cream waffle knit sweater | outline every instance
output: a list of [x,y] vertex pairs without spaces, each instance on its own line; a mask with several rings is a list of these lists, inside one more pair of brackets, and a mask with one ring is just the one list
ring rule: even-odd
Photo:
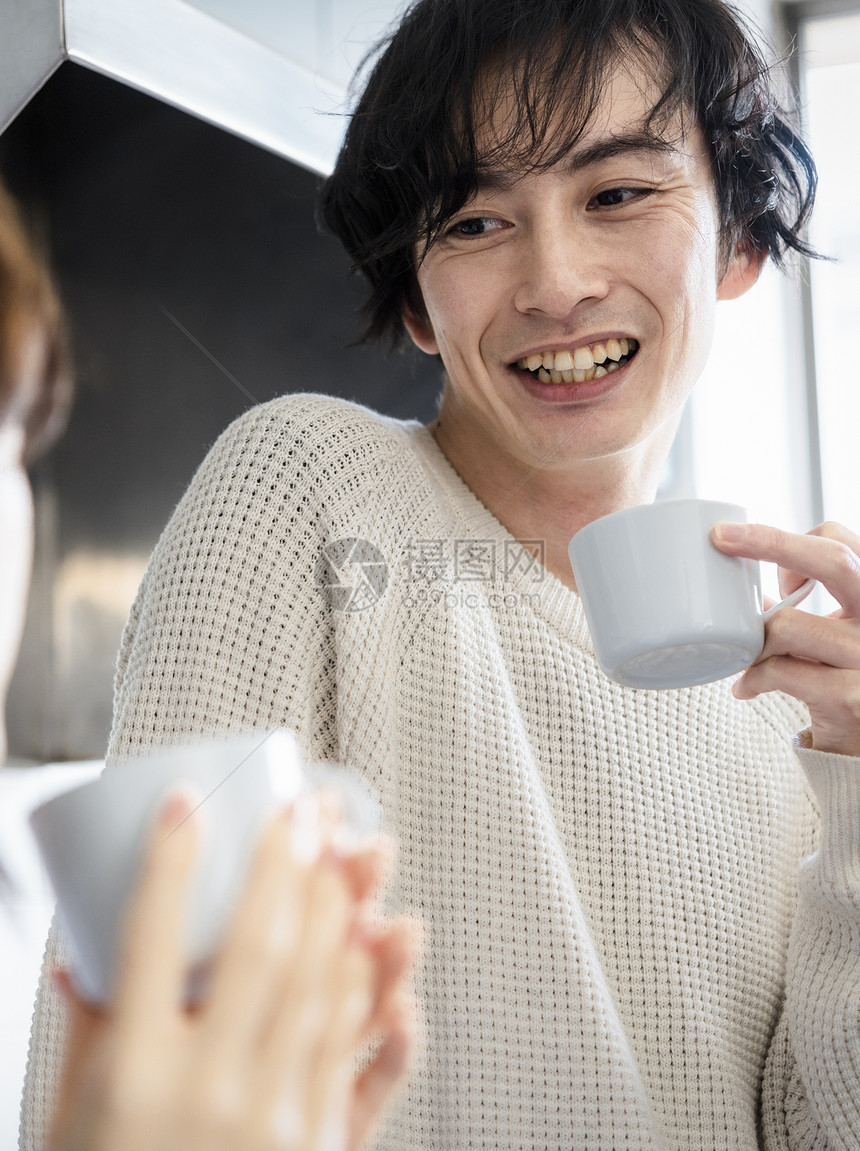
[[[738,703],[725,682],[687,690],[637,693],[607,681],[596,666],[578,597],[532,560],[462,483],[425,429],[320,396],[291,396],[251,410],[222,435],[199,471],[158,544],[127,627],[120,656],[111,758],[201,733],[291,726],[309,756],[351,763],[373,784],[401,846],[391,904],[420,910],[428,925],[427,956],[419,980],[426,1011],[427,1053],[378,1144],[393,1151],[695,1149],[860,1148],[860,779],[857,761],[791,746],[803,710],[783,696]],[[37,1006],[23,1119],[25,1151],[40,1147],[54,1089],[62,1031],[61,1009],[46,981]]]

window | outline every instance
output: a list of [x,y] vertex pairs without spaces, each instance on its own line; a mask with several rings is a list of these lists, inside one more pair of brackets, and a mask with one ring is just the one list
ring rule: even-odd
[[[860,337],[860,154],[853,142],[860,109],[860,0],[789,0],[780,7],[787,44],[796,43],[793,80],[800,92],[804,129],[821,173],[818,199],[809,240],[821,252],[836,258],[831,262],[814,261],[789,280],[766,266],[756,287],[742,299],[718,305],[713,355],[693,395],[686,421],[686,450],[673,453],[687,477],[685,494],[732,501],[748,507],[752,519],[804,532],[824,518],[837,519],[860,533],[860,371],[850,350]],[[820,589],[812,605],[815,611],[829,610],[834,604]],[[753,19],[762,18],[764,5],[746,0],[741,5]],[[772,572],[764,571],[765,588],[771,595],[776,588]]]
[[854,143],[860,106],[860,5],[857,12],[803,17],[798,22],[800,80],[807,133],[820,171],[819,198],[809,238],[822,253],[836,257],[831,263],[815,262],[811,268],[807,305],[812,348],[809,358],[817,404],[822,506],[825,518],[836,519],[860,531],[860,476],[857,469],[860,446],[860,374],[855,347],[860,339],[860,210],[857,192],[860,187],[860,156]]

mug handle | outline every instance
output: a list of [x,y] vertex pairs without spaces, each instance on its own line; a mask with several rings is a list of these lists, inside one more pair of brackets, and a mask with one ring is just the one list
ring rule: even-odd
[[762,618],[766,622],[778,611],[787,607],[793,607],[800,603],[811,593],[818,580],[811,578],[805,581],[801,586],[788,596],[765,611]]

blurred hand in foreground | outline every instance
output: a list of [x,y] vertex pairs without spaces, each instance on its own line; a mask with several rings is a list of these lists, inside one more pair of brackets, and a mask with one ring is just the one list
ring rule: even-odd
[[[310,852],[302,817],[289,808],[271,822],[260,840],[244,891],[214,965],[205,1001],[191,1009],[184,1004],[187,965],[184,949],[185,910],[198,846],[199,829],[190,798],[178,792],[167,801],[151,835],[139,884],[127,916],[115,996],[110,1011],[95,1007],[77,996],[66,972],[56,976],[69,1010],[69,1032],[59,1100],[51,1130],[50,1151],[357,1151],[376,1127],[406,1072],[416,1040],[417,1010],[406,985],[420,947],[420,924],[408,918],[381,922],[370,914],[387,855],[382,845],[346,857],[333,852],[327,836]],[[372,1037],[369,1061],[357,1072],[356,1055]]]

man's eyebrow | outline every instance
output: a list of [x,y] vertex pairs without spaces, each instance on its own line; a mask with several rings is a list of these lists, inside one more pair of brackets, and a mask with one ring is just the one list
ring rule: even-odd
[[669,156],[677,155],[679,150],[677,145],[668,140],[643,132],[617,136],[611,136],[598,140],[582,149],[575,149],[566,158],[569,166],[574,172],[594,164],[631,153],[640,152]]
[[[640,152],[671,157],[679,152],[678,146],[670,141],[644,132],[614,135],[599,139],[582,148],[573,149],[560,162],[574,172],[619,156]],[[523,169],[489,166],[479,166],[478,187],[483,191],[504,191],[510,189],[523,175]]]

